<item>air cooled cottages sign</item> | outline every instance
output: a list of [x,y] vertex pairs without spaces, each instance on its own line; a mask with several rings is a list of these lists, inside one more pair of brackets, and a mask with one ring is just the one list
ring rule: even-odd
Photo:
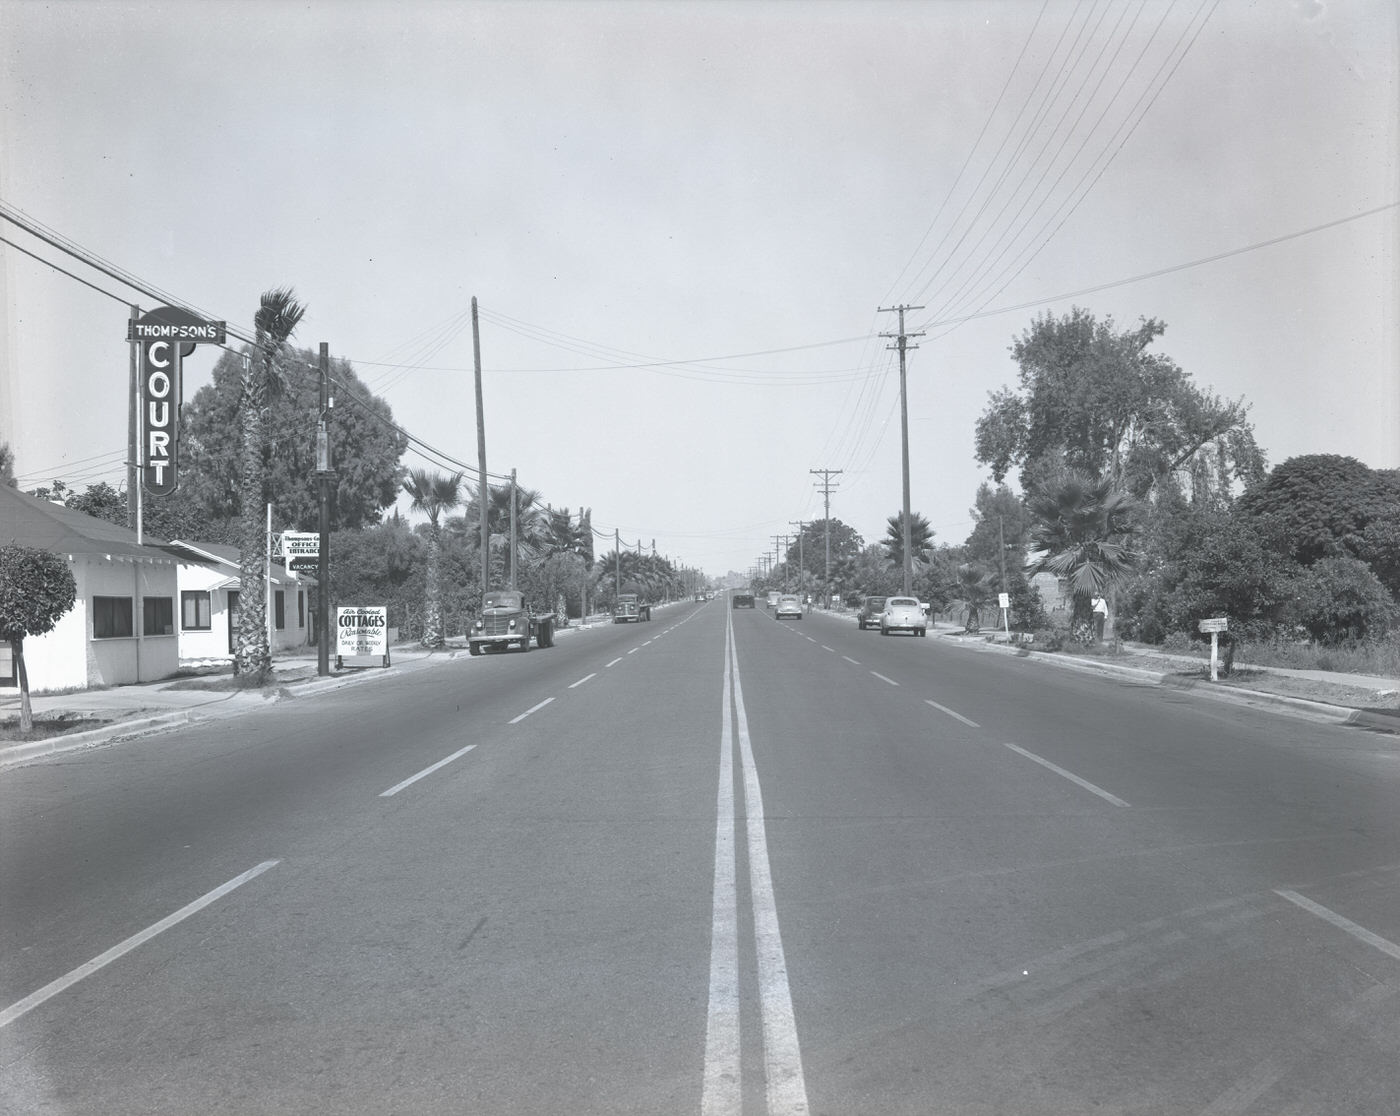
[[181,362],[200,343],[224,344],[226,324],[222,321],[207,321],[176,307],[159,307],[136,319],[129,320],[127,340],[140,343],[139,458],[144,490],[155,495],[169,495],[175,491],[178,481],[178,419],[182,396]]

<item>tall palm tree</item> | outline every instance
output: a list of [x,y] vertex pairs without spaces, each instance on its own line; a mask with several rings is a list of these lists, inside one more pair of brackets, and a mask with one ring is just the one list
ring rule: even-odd
[[239,526],[240,562],[239,631],[235,656],[235,671],[263,682],[271,672],[271,652],[267,635],[264,566],[268,543],[264,515],[266,476],[265,441],[267,399],[281,387],[284,377],[280,362],[282,351],[305,314],[306,307],[297,301],[292,288],[277,288],[263,293],[254,320],[254,344],[244,360],[238,409],[240,429],[239,466],[240,521]]
[[450,476],[417,468],[410,470],[402,488],[412,497],[411,509],[427,513],[429,520],[424,620],[422,642],[426,647],[439,648],[445,645],[439,581],[439,571],[441,548],[441,530],[440,517],[442,513],[458,506],[462,500],[462,472]]
[[1111,478],[1096,479],[1076,470],[1067,470],[1032,491],[1026,502],[1034,520],[1030,532],[1031,551],[1026,564],[1027,573],[1049,572],[1068,585],[1072,598],[1071,639],[1088,644],[1094,640],[1093,599],[1111,594],[1137,567],[1140,558],[1131,548],[1135,502],[1128,494],[1115,489]]
[[[933,531],[926,517],[916,512],[910,512],[910,547],[913,564],[927,563],[932,545]],[[887,533],[883,543],[887,550],[891,563],[903,568],[903,511],[887,518]]]

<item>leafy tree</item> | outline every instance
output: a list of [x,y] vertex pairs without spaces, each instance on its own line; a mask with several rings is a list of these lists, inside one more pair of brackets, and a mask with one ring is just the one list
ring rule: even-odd
[[60,555],[42,549],[12,543],[0,545],[0,637],[11,644],[21,695],[20,731],[27,734],[34,727],[28,680],[23,651],[24,638],[49,632],[74,605],[76,598],[76,583],[68,564]]
[[1022,567],[1029,542],[1031,516],[1022,499],[1003,483],[995,488],[984,482],[977,491],[975,505],[970,512],[974,520],[974,527],[965,544],[968,559],[979,562],[989,569],[997,572],[999,580],[1003,566],[1007,572],[1006,583],[999,591],[1007,591],[1016,571]]
[[1133,499],[1114,489],[1110,478],[1093,479],[1080,472],[1068,469],[1053,483],[1033,491],[1026,502],[1034,520],[1029,540],[1034,548],[1027,565],[1028,573],[1047,572],[1068,583],[1072,594],[1071,638],[1086,644],[1094,640],[1093,598],[1108,595],[1123,583],[1138,563],[1138,555],[1131,548]]
[[1238,481],[1249,482],[1263,474],[1263,457],[1255,444],[1244,401],[1227,403],[1194,387],[1189,376],[1166,357],[1146,350],[1166,329],[1160,321],[1143,319],[1136,330],[1115,331],[1112,318],[1099,322],[1087,311],[1076,307],[1065,317],[1039,316],[1010,349],[1019,367],[1020,390],[1003,389],[992,394],[976,426],[976,455],[999,483],[1017,465],[1023,492],[1047,484],[1046,472],[1064,465],[1092,477],[1107,477],[1113,487],[1143,497],[1165,476],[1184,469],[1222,493]]
[[1320,558],[1298,580],[1298,620],[1314,639],[1327,644],[1354,642],[1385,634],[1394,619],[1395,601],[1368,565],[1358,559],[1347,557]]
[[237,672],[261,681],[271,672],[271,655],[265,623],[266,601],[262,567],[266,550],[263,498],[266,487],[266,399],[285,379],[281,363],[286,343],[306,312],[289,287],[265,292],[254,318],[255,343],[244,359],[238,402],[239,470],[240,623],[234,662]]
[[[806,523],[800,528],[799,537],[789,546],[785,558],[788,563],[810,577],[811,586],[820,586],[826,575],[826,552],[828,533],[828,521],[824,519]],[[864,546],[864,539],[852,528],[837,518],[829,520],[830,549],[833,580],[837,577],[836,571],[842,562],[859,554]],[[808,577],[798,578],[804,585],[809,583]]]
[[422,607],[425,595],[426,540],[417,536],[397,514],[382,523],[366,529],[332,532],[329,543],[329,572],[331,605],[384,605],[388,611],[388,623],[406,637],[422,634]]
[[[912,563],[915,567],[926,564],[932,547],[933,531],[926,517],[916,512],[910,512],[910,542]],[[903,511],[887,518],[887,529],[883,544],[887,552],[890,563],[902,570],[904,563],[903,532]]]
[[[393,416],[388,404],[368,391],[347,360],[331,359],[330,372],[335,407],[327,427],[335,475],[331,504],[333,529],[351,529],[376,523],[397,498],[402,472],[399,462],[407,447],[407,438],[392,427]],[[257,506],[272,502],[276,525],[313,531],[319,527],[319,489],[316,474],[316,426],[320,414],[318,356],[313,350],[286,346],[276,364],[287,371],[265,402],[266,434],[263,444],[264,483]],[[224,353],[214,368],[212,382],[199,390],[182,409],[181,486],[179,492],[217,534],[217,524],[236,519],[243,507],[237,463],[240,443],[239,409],[242,389],[242,354]],[[147,502],[148,511],[173,499]]]
[[1355,458],[1321,453],[1291,458],[1274,468],[1263,483],[1251,488],[1239,501],[1240,512],[1249,517],[1275,517],[1282,527],[1290,555],[1306,567],[1325,557],[1353,557],[1366,562],[1394,596],[1400,596],[1400,470],[1372,470]]
[[1227,615],[1232,636],[1267,639],[1291,628],[1296,615],[1296,596],[1301,570],[1288,553],[1285,529],[1277,519],[1240,517],[1219,511],[1198,517],[1183,536],[1175,570],[1168,571],[1166,600],[1167,628],[1196,635],[1199,619]]
[[[67,507],[78,510],[108,522],[123,526],[127,524],[127,502],[125,493],[119,491],[105,481],[89,486],[83,493],[70,495],[65,502]],[[143,531],[145,526],[143,515]]]
[[421,469],[412,469],[402,487],[412,498],[411,509],[424,512],[429,516],[423,632],[422,643],[431,648],[440,648],[445,644],[440,600],[439,569],[442,539],[440,519],[443,512],[457,506],[461,501],[462,472],[450,476]]
[[11,487],[17,487],[17,481],[14,474],[15,456],[11,447],[6,443],[0,442],[0,482]]

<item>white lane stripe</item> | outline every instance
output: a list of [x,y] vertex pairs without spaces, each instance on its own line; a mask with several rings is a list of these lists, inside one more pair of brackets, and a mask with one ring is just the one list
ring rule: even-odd
[[942,712],[971,727],[980,728],[979,724],[958,713],[951,709],[929,699],[925,699],[926,703]]
[[740,1116],[742,1110],[738,952],[738,919],[735,856],[735,825],[730,663],[727,639],[724,662],[721,746],[717,811],[709,993],[701,1106],[702,1116]]
[[646,641],[641,645],[642,647],[649,646],[655,640],[650,640]]
[[1400,960],[1400,946],[1384,938],[1294,891],[1283,889],[1275,889],[1275,893],[1366,943],[1395,959]]
[[508,724],[516,724],[543,708],[552,702],[555,698],[551,697],[541,702],[509,721]]
[[390,797],[416,782],[440,769],[473,749],[477,746],[473,744],[465,747],[428,767],[381,793],[379,797]]
[[846,661],[855,665],[861,665],[858,661],[853,659],[848,656],[842,655],[842,658]]
[[0,1012],[0,1028],[4,1027],[65,990],[153,938],[210,905],[227,894],[277,865],[281,861],[268,859],[134,935]]
[[613,660],[605,665],[605,669],[617,664],[622,661],[622,657],[618,657]]
[[732,626],[728,634],[734,681],[734,700],[745,797],[745,815],[750,871],[750,887],[760,993],[760,1013],[763,1026],[768,1116],[805,1116],[809,1111],[799,1043],[775,901],[766,838],[762,795],[752,751]]
[[570,689],[578,687],[597,676],[597,672],[594,672],[569,685]]
[[1128,803],[1121,799],[1053,763],[1014,744],[1006,743],[1006,747],[1056,773],[1096,795],[1119,807],[1129,807]]
[[821,645],[822,649],[826,650],[832,653],[836,653],[834,649],[826,645]]
[[875,677],[880,679],[893,686],[898,686],[899,683],[873,670],[869,672]]
[[629,655],[636,653],[641,647],[635,647],[631,649],[626,653]]

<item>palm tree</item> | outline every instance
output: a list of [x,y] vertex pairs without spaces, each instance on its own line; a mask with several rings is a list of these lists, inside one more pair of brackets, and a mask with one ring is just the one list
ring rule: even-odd
[[1068,585],[1072,598],[1071,639],[1086,644],[1094,641],[1093,598],[1106,596],[1123,583],[1139,563],[1139,557],[1131,548],[1135,500],[1114,488],[1111,478],[1096,479],[1074,470],[1067,470],[1032,491],[1026,502],[1034,520],[1030,533],[1031,552],[1026,563],[1027,573],[1049,572]]
[[[911,556],[915,565],[927,563],[932,547],[933,531],[926,517],[916,512],[911,512],[910,521]],[[903,511],[887,518],[887,533],[883,542],[888,552],[891,564],[903,568]]]
[[967,604],[968,610],[965,625],[965,632],[974,633],[980,630],[980,609],[989,600],[996,581],[996,575],[979,564],[974,562],[960,564],[957,568],[957,573],[960,592]]
[[240,562],[239,627],[234,671],[263,682],[271,672],[271,652],[267,635],[264,565],[268,542],[265,532],[265,435],[267,398],[281,387],[284,378],[279,359],[285,345],[307,310],[296,299],[292,288],[279,288],[264,292],[254,319],[254,343],[243,364],[238,409],[240,428],[239,467],[240,520],[239,525]]
[[412,497],[411,510],[426,512],[429,522],[424,619],[422,643],[429,648],[439,648],[445,645],[439,582],[439,566],[441,550],[440,514],[459,505],[462,499],[461,484],[463,474],[459,472],[450,476],[419,468],[410,470],[402,488]]

